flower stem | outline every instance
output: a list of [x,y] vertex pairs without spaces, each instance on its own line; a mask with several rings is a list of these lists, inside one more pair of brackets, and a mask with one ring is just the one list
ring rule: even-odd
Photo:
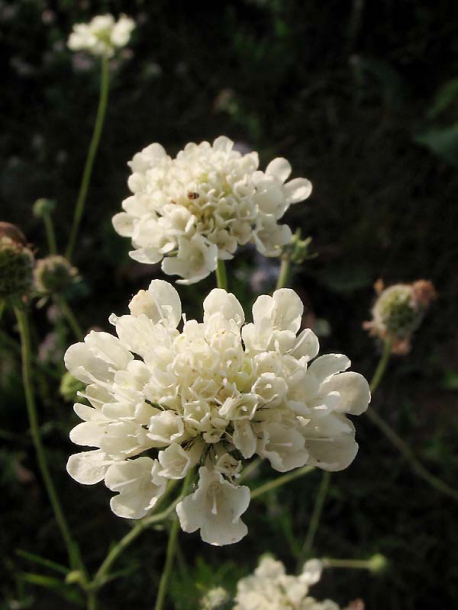
[[87,610],[97,610],[97,595],[96,591],[92,590],[87,590]]
[[301,564],[309,557],[312,549],[316,533],[317,533],[320,522],[325,501],[329,487],[331,475],[329,471],[324,471],[322,475],[321,483],[316,497],[314,506],[307,533],[299,558],[298,563]]
[[228,289],[227,275],[224,261],[218,259],[216,271],[217,285],[217,287],[226,290]]
[[155,610],[162,610],[168,587],[170,577],[172,570],[179,529],[179,518],[175,515],[173,519],[168,542],[166,554],[166,559],[163,572],[161,578],[155,606]]
[[70,566],[74,569],[78,568],[82,573],[86,573],[80,557],[76,544],[73,540],[69,529],[55,488],[48,467],[46,457],[40,434],[35,399],[32,382],[31,359],[31,347],[29,326],[27,313],[19,307],[15,307],[15,313],[18,324],[21,339],[22,361],[22,373],[30,428],[40,470],[54,514],[68,553]]
[[[162,610],[166,596],[170,578],[172,572],[173,564],[177,543],[180,523],[177,515],[175,513],[172,523],[167,547],[165,565],[162,573],[157,597],[155,605],[155,610]],[[185,495],[194,475],[193,469],[190,469],[184,482],[181,497]]]
[[264,484],[252,491],[250,495],[252,500],[253,499],[294,480],[314,470],[314,466],[305,466],[289,473],[283,475],[275,479]]
[[281,264],[278,278],[276,286],[276,290],[283,288],[288,286],[290,278],[291,263],[291,259],[289,255],[284,254],[281,260]]
[[[385,436],[399,451],[410,465],[413,471],[431,486],[440,492],[453,498],[458,502],[458,491],[448,485],[428,471],[415,456],[411,449],[402,439],[380,416],[370,405],[366,413],[369,418],[379,429]],[[385,372],[391,353],[391,345],[389,341],[385,341],[384,348],[380,361],[376,369],[370,384],[371,392],[374,392],[379,385]]]
[[46,234],[49,253],[53,255],[57,254],[57,248],[54,229],[53,224],[51,217],[49,213],[43,213],[43,219],[45,227]]
[[101,84],[99,102],[94,129],[87,156],[82,179],[75,209],[71,231],[66,251],[66,257],[70,262],[76,243],[77,236],[83,213],[93,166],[101,135],[107,106],[109,87],[109,61],[107,57],[103,56],[101,60]]
[[372,570],[373,568],[373,564],[371,559],[367,560],[343,559],[324,558],[321,560],[324,567],[339,568],[363,569]]
[[370,389],[372,393],[376,390],[380,383],[383,377],[387,367],[390,358],[391,352],[391,343],[388,339],[384,341],[384,346],[381,358],[374,373],[373,377],[370,384]]
[[55,298],[56,303],[66,319],[69,326],[77,339],[80,340],[83,338],[83,333],[81,328],[71,308],[68,303],[63,296],[57,295],[53,298]]
[[369,418],[379,429],[385,436],[399,451],[410,465],[412,469],[418,476],[424,480],[431,486],[440,492],[451,497],[458,502],[458,491],[448,485],[428,471],[415,456],[410,448],[402,439],[380,416],[374,409],[369,408],[367,414]]

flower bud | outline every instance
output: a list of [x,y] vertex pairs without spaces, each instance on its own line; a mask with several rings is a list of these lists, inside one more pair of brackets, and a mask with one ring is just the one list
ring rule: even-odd
[[59,391],[62,396],[66,401],[70,402],[78,400],[78,392],[82,391],[86,388],[85,384],[74,377],[68,372],[67,372],[62,376]]
[[436,292],[431,282],[424,280],[420,280],[411,284],[397,284],[385,289],[380,279],[375,286],[378,297],[372,310],[373,319],[363,325],[373,336],[377,336],[384,341],[390,341],[392,348],[392,353],[402,355],[406,354],[410,349],[410,343],[413,332],[419,327],[432,300],[437,298]]
[[33,273],[34,257],[32,251],[27,247],[25,238],[20,230],[16,226],[1,222],[0,225],[0,299],[11,297],[12,298],[21,298],[28,295],[31,291],[33,283]]
[[369,561],[370,565],[370,571],[373,573],[378,574],[382,573],[386,571],[389,565],[387,558],[383,555],[378,553],[372,556]]
[[71,265],[67,259],[59,255],[51,255],[43,259],[38,260],[36,266],[34,274],[36,290],[41,294],[51,294],[62,293],[77,281],[78,277],[78,272],[76,268]]
[[35,203],[33,207],[33,212],[36,217],[42,218],[51,214],[55,210],[56,204],[54,200],[43,198],[39,198]]

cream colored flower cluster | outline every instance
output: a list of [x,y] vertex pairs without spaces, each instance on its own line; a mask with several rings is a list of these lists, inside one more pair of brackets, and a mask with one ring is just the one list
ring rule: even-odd
[[339,606],[331,600],[319,601],[308,595],[310,586],[318,582],[322,572],[322,565],[320,561],[315,559],[305,563],[302,573],[298,576],[287,575],[283,563],[265,555],[261,560],[254,574],[240,580],[237,585],[236,604],[232,610],[339,610]]
[[68,40],[68,47],[73,51],[85,51],[96,56],[104,56],[109,58],[114,55],[116,50],[122,48],[128,44],[132,32],[135,27],[135,21],[122,14],[117,22],[111,14],[107,14],[94,17],[88,24],[84,23],[75,24]]
[[219,137],[212,143],[188,144],[173,160],[158,143],[152,144],[136,155],[130,163],[132,171],[128,184],[133,195],[123,202],[124,211],[113,218],[114,229],[122,236],[131,237],[135,250],[130,253],[132,258],[143,263],[162,263],[162,269],[166,274],[182,276],[181,283],[189,284],[199,281],[216,269],[218,260],[232,259],[237,247],[252,242],[265,256],[277,256],[292,237],[289,226],[277,224],[290,205],[304,200],[311,194],[311,183],[302,177],[286,182],[291,172],[291,166],[285,158],[275,158],[264,171],[258,170],[258,155],[254,152],[243,155],[233,149],[233,142],[225,137]]
[[86,485],[104,481],[106,486],[117,494],[111,501],[111,508],[118,516],[135,519],[145,516],[163,494],[170,480],[183,479],[192,468],[198,467],[197,481],[193,492],[177,505],[177,511],[183,531],[190,532],[199,530],[204,541],[218,545],[235,543],[248,532],[240,517],[249,506],[250,494],[248,487],[236,484],[244,462],[256,455],[269,461],[274,471],[285,472],[309,464],[328,470],[340,470],[349,465],[357,453],[354,427],[345,414],[359,415],[366,409],[370,398],[368,384],[360,374],[345,371],[351,363],[345,356],[334,354],[318,357],[318,340],[310,329],[300,330],[304,304],[291,289],[277,290],[273,296],[259,296],[253,307],[253,322],[245,324],[243,309],[235,296],[221,289],[212,290],[203,303],[204,314],[202,323],[184,318],[182,330],[177,330],[182,318],[181,302],[174,287],[162,280],[153,280],[148,291],[140,291],[130,302],[130,315],[109,318],[116,329],[117,337],[104,332],[90,332],[83,342],[70,346],[64,358],[71,375],[88,385],[84,395],[91,406],[79,403],[73,408],[83,421],[71,431],[70,438],[75,444],[97,448],[70,456],[67,468],[73,478]]

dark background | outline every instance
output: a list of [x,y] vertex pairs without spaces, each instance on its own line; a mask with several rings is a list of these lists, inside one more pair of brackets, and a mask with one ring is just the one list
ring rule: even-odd
[[[457,393],[458,205],[458,2],[441,0],[352,0],[252,0],[205,3],[201,1],[90,2],[0,1],[0,55],[2,82],[0,105],[0,219],[19,224],[40,257],[46,255],[44,228],[31,212],[34,200],[46,196],[58,202],[54,218],[60,248],[64,250],[98,101],[99,69],[97,60],[67,51],[65,43],[73,23],[107,12],[128,14],[139,23],[131,44],[112,64],[109,107],[74,260],[85,282],[72,301],[84,328],[106,327],[110,312],[124,313],[128,298],[160,271],[140,265],[128,259],[129,244],[112,230],[111,219],[127,195],[128,159],[153,141],[161,142],[172,156],[189,141],[211,140],[223,134],[260,154],[262,169],[275,156],[285,156],[293,165],[293,176],[306,176],[315,185],[311,199],[290,209],[287,222],[313,237],[312,250],[319,255],[298,269],[293,284],[308,305],[311,324],[315,318],[328,321],[332,332],[322,340],[323,351],[343,351],[353,360],[353,368],[370,377],[379,357],[378,347],[361,328],[374,300],[373,285],[380,276],[387,284],[425,279],[433,281],[440,296],[414,339],[412,352],[406,358],[393,358],[373,404],[431,471],[452,485],[457,482]],[[379,576],[356,570],[330,570],[316,589],[318,598],[330,597],[343,604],[359,596],[370,610],[453,609],[458,601],[458,514],[456,502],[430,489],[363,415],[356,423],[360,454],[348,471],[334,475],[314,549],[315,556],[365,558],[380,552],[389,559],[389,569]],[[0,428],[4,430],[0,479],[8,498],[2,506],[2,590],[5,610],[18,595],[19,575],[32,569],[16,552],[18,548],[66,561],[40,482],[28,435],[17,352],[9,350],[4,331],[1,344]],[[247,522],[254,534],[236,546],[218,550],[203,545],[197,535],[181,537],[180,570],[173,590],[176,608],[193,609],[202,590],[209,585],[233,582],[253,569],[260,553],[271,551],[294,570],[293,538],[304,538],[321,474],[316,472],[249,507]],[[77,420],[49,380],[40,385],[40,405],[44,436],[68,514],[91,567],[99,565],[110,542],[125,533],[127,526],[108,512],[108,492],[101,486],[82,489],[64,473],[65,458],[72,450],[66,435]],[[166,534],[147,534],[120,563],[130,574],[106,588],[101,597],[106,609],[152,607]],[[25,583],[23,608],[76,608],[45,588]],[[241,284],[253,255],[248,251],[231,265],[231,288],[248,303],[254,296]],[[188,314],[200,315],[202,296],[214,285],[212,280],[180,291]],[[36,312],[37,342],[45,338],[47,312]],[[58,356],[49,365],[57,383],[64,369]],[[24,468],[33,479],[25,483],[17,472]],[[8,313],[1,324],[8,329]]]

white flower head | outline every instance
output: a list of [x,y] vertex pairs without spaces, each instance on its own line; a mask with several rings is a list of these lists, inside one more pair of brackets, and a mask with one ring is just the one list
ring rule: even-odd
[[233,610],[285,610],[286,608],[294,610],[340,610],[338,605],[331,600],[319,601],[309,595],[309,586],[315,584],[320,579],[322,566],[318,560],[311,560],[305,564],[303,573],[297,576],[287,575],[284,565],[270,556],[263,556],[260,560],[258,566],[253,574],[240,580],[237,584],[236,604]]
[[[135,519],[146,515],[165,491],[169,482],[186,478],[198,469],[194,491],[177,505],[182,530],[189,532],[199,530],[203,541],[217,545],[234,543],[246,535],[247,529],[241,518],[249,503],[249,488],[237,484],[245,462],[255,456],[267,459],[274,470],[285,473],[308,463],[331,471],[347,467],[356,454],[355,429],[346,414],[360,415],[367,407],[370,397],[367,381],[357,373],[346,371],[350,363],[346,356],[334,354],[316,357],[319,349],[318,340],[310,330],[300,330],[303,305],[293,290],[279,290],[272,296],[261,296],[253,306],[253,323],[246,324],[243,308],[235,296],[220,289],[213,290],[204,300],[203,322],[185,319],[180,328],[182,312],[180,299],[174,287],[163,280],[153,280],[147,291],[141,291],[130,301],[130,315],[109,317],[118,335],[91,331],[82,342],[71,346],[66,352],[65,363],[71,374],[86,385],[84,396],[90,405],[78,403],[73,407],[81,421],[69,434],[75,444],[92,449],[70,456],[67,467],[69,474],[80,483],[88,485],[103,481],[108,488],[118,494],[111,501],[112,510],[119,516]],[[300,581],[305,586],[315,578],[309,574]]]
[[134,249],[131,253],[132,258],[142,263],[156,263],[162,261],[162,269],[167,274],[180,276],[182,283],[192,284],[202,279],[216,269],[218,260],[231,260],[239,246],[251,242],[266,256],[279,256],[283,246],[289,243],[292,234],[288,226],[277,224],[291,205],[304,200],[311,194],[311,183],[303,177],[287,182],[292,168],[286,159],[278,158],[272,161],[264,172],[258,169],[258,155],[254,152],[243,154],[233,149],[233,142],[222,135],[212,143],[189,144],[173,159],[167,155],[163,147],[156,143],[149,146],[136,155],[129,164],[132,170],[128,184],[133,195],[123,202],[124,211],[113,217],[114,229],[121,235],[131,238]]
[[95,56],[113,57],[117,49],[120,49],[128,44],[132,32],[135,27],[135,21],[122,14],[117,21],[111,14],[107,14],[94,17],[88,24],[83,23],[75,24],[68,40],[68,47],[73,51],[85,51]]

